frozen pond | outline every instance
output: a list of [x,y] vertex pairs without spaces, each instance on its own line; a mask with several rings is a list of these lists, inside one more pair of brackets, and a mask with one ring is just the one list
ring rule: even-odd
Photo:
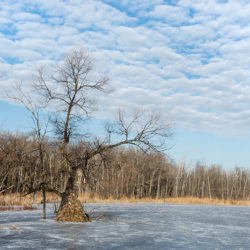
[[59,223],[53,221],[54,215],[52,205],[49,205],[47,212],[48,219],[44,221],[41,219],[42,213],[41,209],[32,211],[8,211],[0,212],[0,249],[93,249],[250,249],[250,207],[238,206],[191,205],[157,204],[139,203],[141,204],[86,204],[84,209],[88,212],[95,208],[96,214],[106,213],[105,219],[83,224],[79,223]]

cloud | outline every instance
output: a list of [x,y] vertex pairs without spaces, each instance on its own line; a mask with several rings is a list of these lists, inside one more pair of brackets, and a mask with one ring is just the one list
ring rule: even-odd
[[150,17],[158,19],[162,19],[166,22],[171,25],[174,25],[181,24],[187,21],[189,16],[189,10],[181,7],[178,7],[164,4],[162,5],[156,5],[153,10],[147,13],[145,13],[145,15],[149,15]]
[[112,117],[115,108],[120,106],[127,107],[144,106],[161,112],[166,118],[176,122],[180,126],[219,133],[238,133],[240,126],[250,130],[249,120],[250,68],[250,32],[250,4],[246,1],[231,0],[227,1],[183,0],[168,4],[161,0],[150,1],[146,0],[131,1],[125,0],[119,2],[111,0],[100,1],[94,0],[90,1],[72,0],[65,1],[33,0],[20,1],[10,0],[3,0],[0,9],[0,72],[3,76],[0,80],[1,91],[11,91],[13,84],[20,80],[28,91],[35,67],[41,64],[51,64],[60,60],[71,47],[78,46],[84,47],[95,57],[95,71],[101,73],[110,75],[114,90],[110,96],[101,95],[99,98],[102,108],[96,115],[101,118]]
[[18,22],[37,21],[42,21],[43,18],[40,15],[32,13],[26,12],[22,12],[22,11],[18,13],[13,13],[11,17],[12,20]]

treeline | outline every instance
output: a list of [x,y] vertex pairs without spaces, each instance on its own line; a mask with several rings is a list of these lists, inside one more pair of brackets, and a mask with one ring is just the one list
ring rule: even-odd
[[[249,170],[239,168],[229,171],[227,171],[219,166],[208,166],[198,163],[194,166],[187,166],[184,164],[176,164],[160,153],[153,152],[146,154],[139,150],[127,147],[111,149],[110,150],[91,159],[84,171],[84,178],[79,186],[81,192],[87,191],[92,194],[97,194],[103,198],[107,198],[111,196],[116,199],[123,197],[150,198],[183,197],[190,196],[202,198],[212,198],[236,200],[249,199],[250,183],[250,174]],[[32,192],[32,188],[37,188],[37,185],[43,185],[47,191],[53,191],[57,190],[61,193],[65,190],[68,177],[69,174],[64,163],[64,159],[56,146],[56,142],[45,140],[42,145],[38,143],[36,138],[31,135],[15,134],[0,132],[0,193],[19,193],[23,195]],[[73,155],[79,155],[78,151],[84,151],[89,145],[83,143],[71,144],[67,153]],[[76,160],[80,162],[81,158]]]

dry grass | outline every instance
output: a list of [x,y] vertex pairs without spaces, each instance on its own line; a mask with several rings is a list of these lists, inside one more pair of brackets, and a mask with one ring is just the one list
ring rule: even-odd
[[103,199],[96,195],[95,196],[91,196],[88,194],[82,194],[78,197],[82,203],[143,203],[141,202],[150,203],[163,203],[184,204],[203,204],[224,205],[237,205],[250,206],[250,200],[241,200],[237,201],[233,200],[227,200],[213,199],[205,198],[187,197],[167,198],[155,199],[151,198],[147,198],[137,199],[133,197],[131,198],[123,197],[119,199],[115,199],[112,197],[107,198],[109,199]]
[[11,206],[12,207],[6,206],[0,206],[0,211],[7,211],[12,210],[16,211],[31,210],[37,210],[37,207],[31,206],[16,207],[14,206],[15,207]]
[[20,207],[14,206],[0,206],[0,211],[6,211],[13,210],[17,211],[30,210],[35,210],[38,208],[31,205],[25,205]]
[[11,225],[3,225],[5,226],[0,226],[0,229],[3,228],[16,229],[18,229],[21,228],[14,225],[10,226]]
[[[38,204],[42,203],[42,196],[41,194],[37,194],[35,197],[32,195],[28,195],[24,197],[23,197],[18,194],[11,194],[5,195],[1,194],[0,197],[0,211],[5,209],[6,210],[11,210],[15,209],[16,210],[15,206],[18,206],[22,208],[21,210],[26,210],[37,209],[33,207],[32,204]],[[60,200],[56,195],[52,194],[47,194],[47,202],[59,202]]]
[[[82,193],[84,194],[80,194],[79,199],[82,203],[139,203],[143,202],[148,203],[162,203],[185,204],[202,204],[225,205],[237,205],[250,206],[250,200],[241,200],[237,201],[233,200],[225,200],[215,199],[190,197],[167,198],[155,199],[151,198],[135,199],[134,197],[130,198],[124,197],[117,199],[110,197],[107,200],[97,195],[91,195],[87,193]],[[21,198],[19,194],[9,194],[7,195],[0,195],[0,204],[1,208],[6,207],[20,206],[24,208],[25,206],[28,208],[32,207],[31,204],[38,204],[42,203],[42,194],[37,194],[35,198],[31,195],[26,196]],[[47,202],[53,202],[60,203],[60,198],[54,194],[47,193]]]

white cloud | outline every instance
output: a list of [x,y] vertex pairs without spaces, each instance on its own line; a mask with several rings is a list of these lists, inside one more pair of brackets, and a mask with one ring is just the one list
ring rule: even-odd
[[179,24],[184,22],[188,20],[188,15],[189,11],[186,9],[179,7],[172,6],[164,4],[162,5],[156,5],[154,9],[148,13],[149,16],[155,18],[159,19],[163,19],[167,22],[171,24]]
[[149,1],[145,0],[131,1],[124,0],[120,2],[108,0],[104,1],[60,0],[28,0],[22,1],[4,0],[0,8],[0,24],[2,28],[0,35],[0,74],[5,75],[0,81],[1,91],[10,91],[12,85],[19,79],[23,81],[24,86],[28,88],[31,77],[37,65],[59,61],[69,49],[75,46],[83,46],[94,55],[96,63],[94,67],[96,71],[110,74],[114,87],[114,92],[109,96],[100,96],[103,109],[98,115],[111,117],[115,108],[119,106],[142,106],[160,110],[167,118],[182,126],[195,129],[201,129],[226,133],[237,132],[240,125],[249,129],[250,83],[250,27],[249,23],[250,4],[246,1],[231,0],[227,1],[183,0],[171,5],[161,0]]
[[36,21],[42,21],[43,18],[39,15],[31,13],[25,12],[24,12],[20,11],[22,12],[12,14],[11,19],[14,21],[19,22]]

